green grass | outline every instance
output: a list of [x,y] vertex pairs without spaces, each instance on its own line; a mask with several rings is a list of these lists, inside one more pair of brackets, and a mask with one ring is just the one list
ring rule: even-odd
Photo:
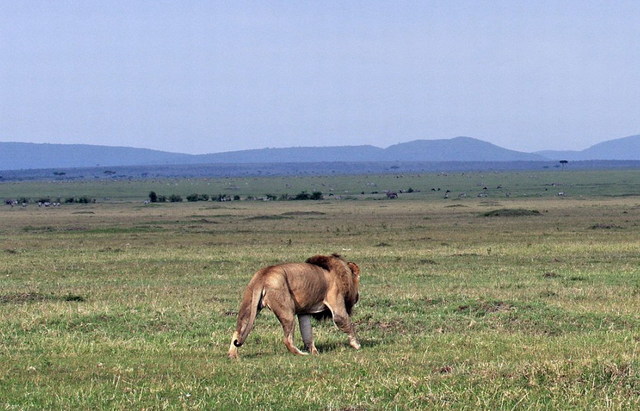
[[[273,202],[190,203],[143,206],[132,195],[144,182],[114,182],[98,187],[86,182],[72,187],[124,193],[116,201],[48,208],[0,207],[0,407],[7,409],[345,409],[638,409],[640,401],[640,197],[628,196],[637,189],[635,172],[549,172],[535,179],[526,173],[457,175],[456,181],[496,183],[499,178],[528,191],[532,181],[571,181],[572,186],[598,184],[595,195],[581,194],[560,198],[555,195],[444,199],[442,192],[423,191],[389,201],[362,195],[359,202],[346,200]],[[259,267],[286,261],[301,261],[314,254],[340,252],[362,268],[361,300],[353,315],[363,349],[351,350],[346,337],[330,322],[313,324],[319,357],[295,357],[285,350],[279,321],[267,310],[262,312],[237,361],[226,359],[241,291]],[[485,212],[504,210],[539,210],[537,215],[483,217]],[[316,180],[352,187],[376,176]],[[294,185],[313,178],[272,180],[310,193],[315,187]],[[18,187],[24,195],[37,196],[33,182]],[[403,176],[412,182],[439,176]],[[225,178],[210,185],[229,183]],[[189,182],[176,180],[177,188]]]
[[513,172],[463,172],[408,174],[399,173],[394,174],[350,176],[253,177],[249,178],[209,178],[149,179],[118,181],[103,180],[97,181],[58,181],[8,182],[0,183],[0,199],[9,198],[15,199],[25,197],[35,201],[40,198],[61,199],[87,197],[102,202],[125,201],[145,201],[151,191],[167,196],[176,194],[184,197],[194,193],[216,196],[220,194],[244,197],[263,197],[270,193],[278,197],[284,194],[294,196],[302,192],[322,192],[326,198],[337,197],[344,199],[384,199],[386,191],[402,192],[399,197],[434,200],[443,199],[447,190],[450,200],[481,197],[490,199],[519,198],[546,198],[555,197],[562,191],[566,197],[576,198],[640,196],[640,170],[571,171],[547,170],[537,170]]

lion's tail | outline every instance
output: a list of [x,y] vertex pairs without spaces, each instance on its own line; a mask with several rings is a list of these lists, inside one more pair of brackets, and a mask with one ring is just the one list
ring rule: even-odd
[[254,287],[248,287],[247,289],[238,313],[236,332],[234,335],[234,339],[232,342],[235,347],[240,347],[245,341],[248,335],[253,328],[256,317],[261,305],[264,289],[261,285]]

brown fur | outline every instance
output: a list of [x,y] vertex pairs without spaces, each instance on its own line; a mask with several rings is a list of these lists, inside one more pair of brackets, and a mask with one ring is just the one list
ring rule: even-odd
[[353,307],[358,300],[360,268],[354,263],[345,261],[338,254],[328,256],[318,255],[307,259],[305,263],[290,263],[266,267],[255,273],[244,292],[238,313],[236,330],[233,335],[228,355],[232,358],[238,358],[238,348],[244,343],[254,324],[256,316],[262,308],[267,307],[273,311],[282,325],[285,337],[283,341],[290,352],[301,355],[305,354],[293,345],[293,335],[295,327],[295,316],[298,316],[303,340],[306,348],[313,354],[318,353],[313,341],[310,321],[310,317],[323,318],[331,316],[338,328],[349,335],[350,343],[356,349],[360,348],[355,335],[355,330],[350,318]]

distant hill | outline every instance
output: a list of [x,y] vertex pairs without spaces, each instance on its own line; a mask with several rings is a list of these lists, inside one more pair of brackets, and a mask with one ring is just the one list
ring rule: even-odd
[[278,163],[364,162],[396,161],[401,162],[502,162],[564,160],[640,160],[640,135],[600,143],[582,151],[544,151],[536,153],[527,153],[505,149],[484,141],[468,137],[461,137],[439,140],[419,140],[393,145],[384,149],[369,145],[355,146],[270,148],[197,155],[184,154],[137,148],[90,145],[43,144],[0,142],[0,170],[48,169],[57,168],[165,165]]
[[63,167],[67,168],[105,166],[142,165],[181,164],[188,164],[192,162],[192,155],[172,153],[146,149],[92,145],[43,144],[0,142],[0,170],[21,169],[35,169]]
[[627,137],[611,140],[596,144],[582,151],[540,151],[535,153],[549,159],[558,160],[580,161],[589,160],[640,160],[640,135],[636,135]]
[[548,159],[555,160],[561,160],[578,161],[582,160],[582,151],[558,150],[545,150],[534,153],[539,155]]
[[462,161],[466,162],[473,161],[487,161],[491,162],[504,161],[543,161],[547,159],[539,155],[526,153],[505,149],[484,141],[468,137],[457,137],[452,139],[432,140],[418,140],[410,142],[393,145],[384,150],[384,158],[388,160],[401,161]]
[[279,148],[270,148],[258,150],[247,150],[204,155],[198,156],[204,163],[218,163],[222,162],[236,163],[303,162],[352,161],[481,161],[537,161],[546,160],[542,156],[504,149],[489,143],[480,140],[467,137],[458,137],[447,140],[417,140],[410,142],[393,145],[385,149],[368,145],[360,146],[314,147]]
[[597,156],[598,159],[609,160],[626,160],[631,159],[636,160],[640,160],[640,135],[637,135],[608,141],[596,144],[583,151],[584,159],[590,159]]
[[227,152],[211,154],[199,155],[195,156],[200,163],[238,163],[245,164],[249,163],[318,162],[353,161],[357,162],[366,161],[376,161],[383,156],[384,149],[368,145],[361,146],[308,147],[278,148],[270,148]]

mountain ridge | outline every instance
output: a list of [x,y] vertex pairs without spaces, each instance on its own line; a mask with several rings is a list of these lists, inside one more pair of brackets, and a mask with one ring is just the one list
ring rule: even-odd
[[429,140],[420,139],[396,144],[383,148],[370,145],[315,147],[268,148],[205,154],[187,154],[140,148],[79,144],[68,144],[0,142],[0,170],[95,167],[100,166],[110,167],[123,166],[221,164],[339,162],[414,161],[437,162],[503,162],[565,160],[571,161],[586,160],[640,160],[640,134],[598,143],[582,151],[543,151],[529,153],[506,149],[488,142],[470,137],[456,137],[451,139]]

